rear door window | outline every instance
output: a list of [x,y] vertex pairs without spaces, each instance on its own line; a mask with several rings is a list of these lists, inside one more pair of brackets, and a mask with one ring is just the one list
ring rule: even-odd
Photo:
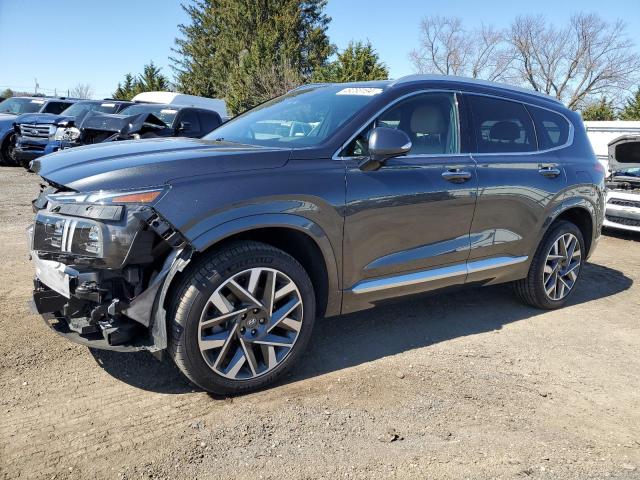
[[473,130],[476,140],[478,153],[511,153],[535,151],[537,147],[533,122],[525,106],[518,102],[470,94],[469,99],[473,116]]
[[534,121],[536,130],[539,150],[543,150],[561,146],[567,143],[569,135],[570,126],[566,118],[561,115],[546,109],[536,107],[527,105],[527,108],[531,115]]

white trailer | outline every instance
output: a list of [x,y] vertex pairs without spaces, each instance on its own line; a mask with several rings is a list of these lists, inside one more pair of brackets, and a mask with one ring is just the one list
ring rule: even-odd
[[132,101],[142,103],[154,103],[181,106],[188,106],[201,108],[216,111],[224,120],[228,118],[226,103],[223,99],[214,99],[192,95],[189,95],[176,92],[154,91],[141,93],[133,97]]
[[608,158],[608,145],[614,140],[624,135],[640,135],[640,121],[585,121],[584,124],[586,128],[587,134],[593,149],[598,159],[605,167],[605,171],[609,171]]

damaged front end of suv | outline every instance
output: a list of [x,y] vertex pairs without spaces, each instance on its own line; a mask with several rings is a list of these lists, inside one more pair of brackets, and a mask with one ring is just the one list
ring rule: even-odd
[[153,206],[167,191],[168,187],[132,191],[81,193],[46,187],[33,203],[36,214],[35,223],[30,227],[31,255],[36,268],[36,275],[33,301],[36,309],[56,332],[76,342],[96,347],[117,350],[162,350],[167,345],[163,300],[166,291],[161,288],[188,263],[191,254],[189,246],[183,237],[155,211]]

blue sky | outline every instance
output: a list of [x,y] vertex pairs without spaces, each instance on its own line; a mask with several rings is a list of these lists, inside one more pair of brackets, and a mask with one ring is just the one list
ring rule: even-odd
[[[81,82],[92,84],[95,98],[108,96],[127,72],[138,73],[150,59],[162,67],[166,74],[171,74],[168,60],[179,23],[188,21],[177,0],[69,0],[59,1],[37,0],[0,0],[0,89],[8,87],[24,90],[33,90],[35,77],[44,93],[63,92]],[[636,0],[583,0],[579,1],[537,0],[530,2],[507,0],[492,1],[424,0],[330,0],[326,12],[333,18],[329,31],[331,41],[342,48],[351,40],[370,40],[390,70],[392,78],[413,72],[407,53],[418,44],[420,17],[431,14],[460,16],[470,28],[483,22],[505,27],[517,14],[544,13],[550,21],[561,24],[575,11],[596,12],[609,21],[621,17],[627,22],[629,34],[635,36],[640,50],[640,2]]]

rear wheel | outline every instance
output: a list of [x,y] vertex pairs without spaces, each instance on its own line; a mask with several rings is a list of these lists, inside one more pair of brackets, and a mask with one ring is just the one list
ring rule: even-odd
[[12,166],[18,164],[15,160],[14,153],[16,141],[16,133],[10,133],[5,139],[0,147],[0,164],[5,165],[10,165]]
[[263,387],[276,381],[288,370],[299,362],[310,337],[315,318],[315,296],[309,277],[301,265],[289,255],[268,245],[255,242],[241,242],[204,257],[187,272],[181,286],[175,293],[169,350],[176,364],[188,378],[203,389],[221,395],[245,393]]
[[569,297],[574,291],[580,277],[585,257],[584,239],[580,230],[575,224],[565,221],[560,221],[551,227],[540,243],[530,267],[527,277],[515,283],[516,291],[523,301],[538,308],[547,309],[559,308],[565,305]]

